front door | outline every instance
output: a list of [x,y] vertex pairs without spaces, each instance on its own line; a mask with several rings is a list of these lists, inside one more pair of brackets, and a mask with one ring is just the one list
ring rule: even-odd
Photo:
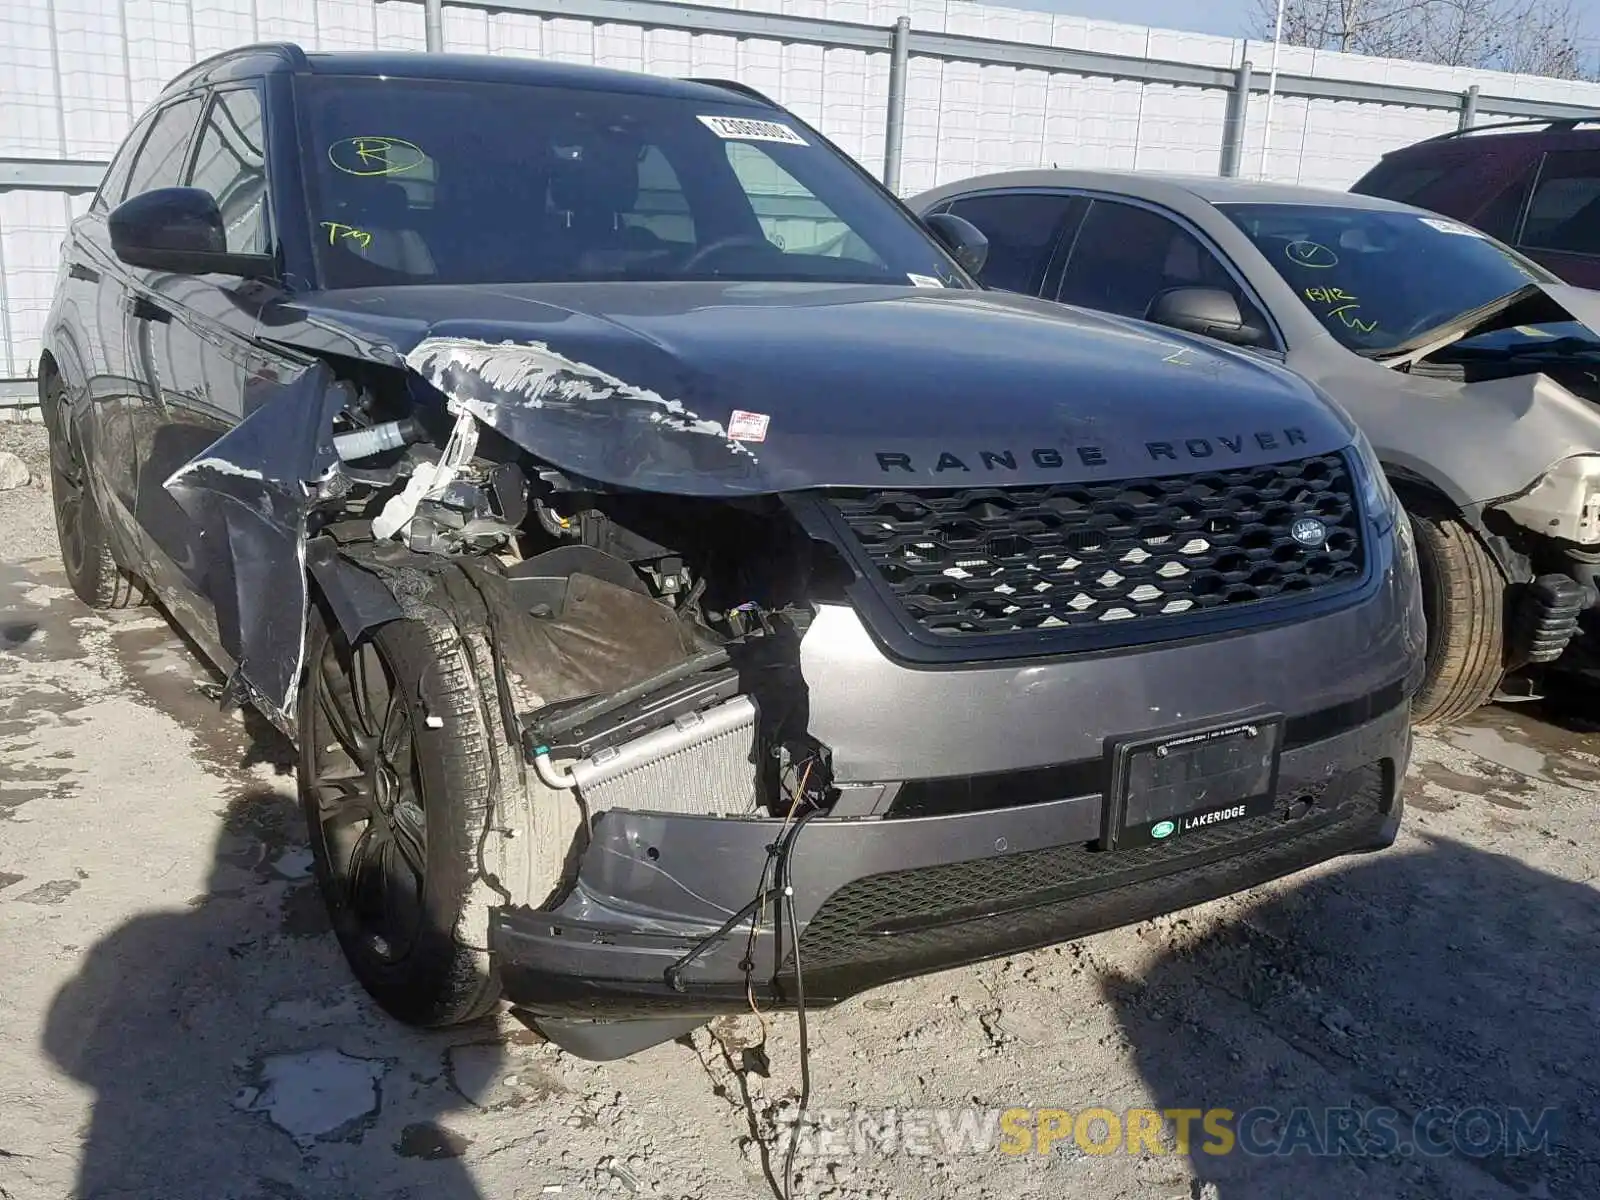
[[[260,307],[269,291],[262,284],[230,278],[149,272],[140,280],[132,300],[152,405],[140,431],[139,523],[167,577],[163,588],[195,638],[234,661],[238,650],[222,632],[237,622],[218,618],[218,596],[227,604],[233,588],[220,588],[215,576],[228,557],[225,531],[207,527],[182,506],[165,484],[182,466],[205,457],[213,444],[242,419],[245,384],[264,362],[253,341]],[[207,103],[181,183],[207,191],[217,198],[231,253],[264,254],[269,246],[261,97],[253,86],[217,90]]]
[[83,344],[61,344],[59,352],[77,359],[64,372],[65,379],[81,381],[82,393],[71,396],[72,427],[55,432],[82,443],[83,461],[95,464],[85,480],[104,519],[122,562],[132,564],[141,560],[142,548],[134,518],[137,458],[131,424],[138,390],[131,363],[130,322],[125,308],[126,270],[111,253],[107,214],[122,198],[138,153],[158,114],[152,112],[136,125],[112,162],[88,211],[73,224],[63,246],[65,276],[60,293],[75,312],[62,328],[83,330]]

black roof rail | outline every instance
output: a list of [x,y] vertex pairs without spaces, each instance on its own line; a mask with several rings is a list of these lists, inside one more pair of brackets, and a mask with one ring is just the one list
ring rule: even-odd
[[728,90],[761,102],[775,109],[780,109],[781,105],[751,86],[735,81],[711,78],[696,78],[690,77],[683,81]]
[[1600,113],[1593,117],[1535,118],[1496,122],[1448,132],[1423,140],[1430,143],[1447,141],[1486,131],[1517,128],[1540,129],[1555,132],[1569,131],[1581,124],[1600,124]]
[[296,43],[284,41],[254,43],[236,47],[208,56],[187,68],[164,85],[161,95],[191,87],[195,81],[204,79],[216,68],[230,61],[257,56],[274,56],[295,72],[310,69],[305,51]]

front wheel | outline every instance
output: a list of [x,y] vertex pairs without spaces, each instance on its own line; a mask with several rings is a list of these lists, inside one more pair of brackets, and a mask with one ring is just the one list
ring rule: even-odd
[[494,1008],[500,984],[482,944],[488,930],[459,929],[478,875],[476,847],[493,803],[491,752],[471,664],[457,633],[403,618],[382,625],[353,645],[313,606],[299,703],[300,787],[316,872],[337,938],[358,980],[388,1013],[409,1024],[438,1028],[474,1020]]
[[1425,511],[1410,513],[1417,547],[1427,629],[1427,655],[1424,682],[1413,700],[1413,722],[1418,725],[1447,725],[1463,719],[1492,698],[1503,678],[1505,658],[1504,613],[1507,583],[1499,567],[1473,531],[1456,517]]

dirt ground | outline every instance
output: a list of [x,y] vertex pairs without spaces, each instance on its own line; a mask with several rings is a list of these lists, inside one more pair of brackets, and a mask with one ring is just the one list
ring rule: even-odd
[[[34,467],[35,483],[0,496],[0,1198],[470,1200],[558,1196],[771,1197],[771,1133],[798,1091],[796,1024],[788,1014],[771,1020],[769,1077],[746,1068],[761,1029],[753,1017],[730,1020],[622,1063],[590,1065],[561,1054],[508,1016],[447,1034],[421,1035],[385,1019],[350,981],[312,887],[287,746],[259,723],[219,716],[208,675],[154,609],[94,615],[70,596],[57,563],[39,427],[0,424],[0,442]],[[1408,1131],[1419,1116],[1485,1107],[1493,1120],[1554,1110],[1554,1135],[1530,1151],[1413,1152],[1409,1142],[1332,1155],[1205,1150],[1096,1153],[1070,1136],[1045,1153],[1010,1154],[912,1137],[811,1147],[801,1160],[800,1194],[846,1200],[935,1197],[1274,1200],[1600,1196],[1600,911],[1594,818],[1600,739],[1570,701],[1564,709],[1496,708],[1447,736],[1420,738],[1399,845],[1134,928],[879,990],[811,1019],[815,1103],[831,1110],[1186,1109],[1275,1110],[1254,1145],[1287,1149],[1295,1110],[1391,1111]]]

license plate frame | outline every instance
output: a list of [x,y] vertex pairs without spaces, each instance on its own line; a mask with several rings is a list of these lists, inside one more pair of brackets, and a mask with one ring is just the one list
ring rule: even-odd
[[1110,741],[1106,746],[1108,786],[1103,812],[1100,849],[1115,850],[1182,840],[1184,833],[1269,813],[1275,802],[1283,744],[1284,720],[1281,714],[1262,713]]

